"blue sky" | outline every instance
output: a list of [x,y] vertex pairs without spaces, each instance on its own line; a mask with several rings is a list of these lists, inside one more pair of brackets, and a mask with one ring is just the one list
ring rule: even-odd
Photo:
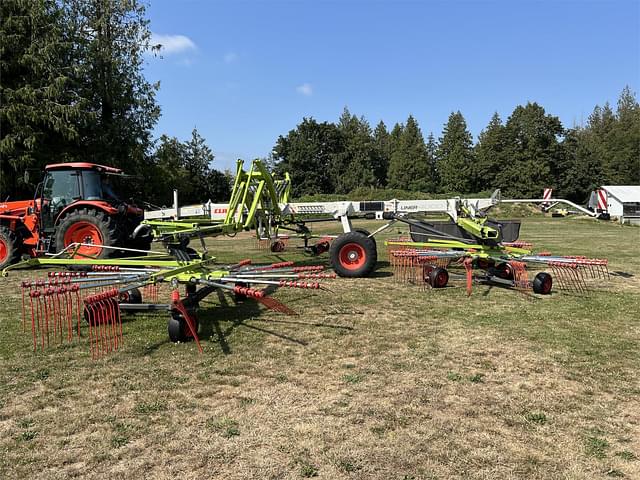
[[412,114],[418,121],[425,136],[432,131],[438,136],[451,111],[461,110],[474,137],[484,128],[495,110],[506,119],[516,105],[537,100],[549,113],[559,116],[566,127],[586,120],[595,104],[614,103],[625,84],[637,93],[640,85],[640,1],[364,1],[282,0],[262,1],[152,0],[148,12],[153,34],[166,46],[161,58],[149,58],[144,72],[149,80],[161,82],[158,98],[163,114],[155,131],[186,139],[196,126],[216,154],[215,168],[229,168],[237,157],[248,159],[269,154],[278,136],[287,133],[306,116],[335,122],[346,105],[356,115],[364,115],[374,127],[381,118],[389,127]]

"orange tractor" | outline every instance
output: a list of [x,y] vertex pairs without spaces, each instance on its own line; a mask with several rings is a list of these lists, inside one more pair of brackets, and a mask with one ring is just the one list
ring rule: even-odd
[[77,162],[46,165],[43,181],[38,184],[33,199],[0,203],[0,269],[18,261],[22,255],[36,256],[40,254],[59,252],[73,243],[82,244],[75,252],[81,255],[103,258],[119,253],[118,249],[101,247],[115,247],[149,249],[151,239],[148,235],[137,239],[137,235],[141,230],[138,226],[143,219],[143,210],[120,200],[113,190],[111,177],[125,176],[121,169],[91,163]]

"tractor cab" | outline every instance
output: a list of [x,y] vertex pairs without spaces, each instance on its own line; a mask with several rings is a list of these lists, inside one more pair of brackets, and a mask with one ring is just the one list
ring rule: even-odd
[[88,163],[78,162],[72,163],[53,164],[46,166],[40,198],[40,210],[41,230],[46,233],[52,232],[61,214],[71,206],[77,207],[82,205],[91,208],[98,208],[112,214],[125,203],[115,194],[111,177],[124,176],[123,172],[116,168]]

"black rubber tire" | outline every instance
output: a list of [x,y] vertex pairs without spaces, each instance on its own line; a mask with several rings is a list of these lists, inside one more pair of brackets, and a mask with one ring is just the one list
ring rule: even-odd
[[[117,222],[111,217],[102,211],[90,208],[81,208],[67,213],[60,221],[55,230],[54,239],[55,250],[59,251],[66,247],[64,243],[64,238],[67,231],[75,224],[79,222],[86,222],[92,224],[99,230],[103,240],[103,245],[108,246],[118,246],[119,233],[117,229]],[[97,258],[107,258],[118,255],[118,251],[110,249],[102,249]]]
[[279,253],[285,251],[286,246],[285,245],[283,241],[278,240],[274,242],[273,242],[270,247],[270,251],[274,253]]
[[5,253],[4,258],[0,259],[0,270],[19,261],[20,259],[20,241],[14,232],[5,226],[0,226],[0,243],[2,243],[3,249]]
[[[331,244],[329,252],[331,265],[338,276],[353,278],[365,277],[372,273],[375,268],[377,261],[377,253],[375,242],[364,234],[360,232],[352,231],[338,236]],[[346,262],[348,255],[354,255],[353,263],[349,266]],[[354,245],[358,247],[350,251],[345,250],[350,245]]]
[[353,231],[361,233],[370,238],[373,242],[377,253],[377,243],[374,237],[369,237],[370,233],[370,232],[365,229],[355,229],[351,231]]
[[142,292],[137,288],[132,289],[120,294],[118,299],[119,303],[134,304],[142,304]]
[[545,295],[550,294],[553,284],[552,276],[545,272],[539,272],[535,277],[532,283],[534,293]]
[[443,268],[436,267],[431,270],[428,275],[428,281],[432,288],[443,288],[447,286],[449,278],[449,275],[447,270]]
[[[172,310],[168,321],[168,331],[169,339],[173,342],[185,342],[193,340],[193,338],[190,334],[188,326],[186,321],[181,313],[175,310]],[[199,319],[192,313],[191,315],[194,320],[196,333],[198,332],[199,326]]]

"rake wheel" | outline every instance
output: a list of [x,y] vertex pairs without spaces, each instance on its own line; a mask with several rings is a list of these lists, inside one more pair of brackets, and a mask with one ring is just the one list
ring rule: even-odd
[[285,250],[285,245],[283,241],[278,240],[278,241],[273,242],[270,247],[271,252],[277,253],[282,252]]
[[532,284],[533,289],[534,293],[541,294],[545,295],[550,293],[552,288],[553,283],[552,276],[545,272],[539,272],[535,277]]
[[125,292],[123,292],[118,295],[118,299],[119,303],[134,304],[142,304],[142,293],[138,288],[134,288]]
[[[176,310],[172,310],[168,322],[168,334],[171,341],[175,343],[178,342],[185,342],[193,340],[193,337],[188,326],[186,321],[181,313]],[[199,327],[199,321],[194,312],[190,314],[194,322],[194,326],[197,334]]]
[[339,236],[331,243],[330,252],[330,259],[332,267],[339,276],[355,278],[368,276],[375,268],[377,260],[377,249],[374,241],[361,232],[352,231]]
[[370,232],[365,229],[354,229],[353,231],[361,233],[364,235],[370,238],[371,242],[372,241],[377,253],[377,243],[374,237],[369,237],[370,235]]
[[444,288],[448,284],[449,276],[447,269],[437,267],[432,269],[428,273],[428,278],[426,279],[432,288]]

